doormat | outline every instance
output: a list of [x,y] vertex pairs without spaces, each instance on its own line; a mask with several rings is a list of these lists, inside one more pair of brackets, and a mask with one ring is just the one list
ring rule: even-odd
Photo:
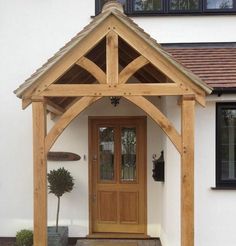
[[138,244],[134,242],[92,242],[88,244],[86,245],[88,246],[138,246]]
[[123,239],[85,239],[79,239],[77,242],[76,246],[161,246],[160,240],[158,239],[154,239],[144,240],[140,239],[140,240],[131,239],[127,240]]

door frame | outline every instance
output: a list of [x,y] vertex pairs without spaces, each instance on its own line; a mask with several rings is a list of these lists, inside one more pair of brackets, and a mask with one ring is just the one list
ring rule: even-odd
[[144,224],[145,222],[144,228],[145,226],[144,234],[138,234],[126,233],[128,234],[121,233],[97,233],[93,231],[93,186],[94,188],[93,180],[93,176],[92,143],[92,128],[93,124],[91,123],[95,120],[102,120],[127,119],[140,119],[144,120],[145,127],[144,136],[144,143],[147,147],[147,117],[145,116],[89,116],[88,119],[88,163],[89,167],[88,169],[89,183],[88,181],[89,189],[89,223],[89,233],[88,237],[99,237],[99,235],[97,234],[102,234],[102,237],[113,238],[119,238],[123,237],[130,238],[146,238],[147,236],[147,216],[148,212],[147,203],[147,148],[145,148],[144,158],[145,162],[144,164],[145,164],[143,171],[144,179],[144,209],[145,207],[144,216]]

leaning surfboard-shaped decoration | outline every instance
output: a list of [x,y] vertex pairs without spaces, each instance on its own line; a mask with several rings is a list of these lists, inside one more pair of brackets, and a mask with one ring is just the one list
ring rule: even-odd
[[69,152],[51,151],[50,151],[47,156],[47,160],[50,161],[77,161],[81,159],[81,157],[77,154]]

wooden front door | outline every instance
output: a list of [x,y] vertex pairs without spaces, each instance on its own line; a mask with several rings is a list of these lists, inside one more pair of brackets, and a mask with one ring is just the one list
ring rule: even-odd
[[90,182],[91,186],[90,191],[90,210],[91,214],[90,219],[91,224],[90,229],[91,233],[138,233],[146,235],[146,183],[146,117],[119,117],[105,118],[90,118]]

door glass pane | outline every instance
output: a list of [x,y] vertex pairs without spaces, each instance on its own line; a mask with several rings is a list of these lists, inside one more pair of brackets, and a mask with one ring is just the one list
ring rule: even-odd
[[158,11],[162,10],[162,0],[134,0],[133,3],[133,7],[134,11],[143,11],[141,12],[150,11]]
[[212,10],[210,9],[214,10],[215,8],[215,10],[220,9],[232,9],[233,7],[233,0],[207,0],[207,9]]
[[221,120],[220,124],[221,126],[220,132],[221,136],[220,141],[221,163],[221,179],[224,180],[236,180],[236,109],[222,109]]
[[122,156],[121,160],[121,180],[124,181],[132,181],[136,180],[136,129],[134,128],[122,128],[121,131],[121,152]]
[[193,11],[200,10],[200,5],[199,0],[170,0],[170,10],[179,11]]
[[99,130],[99,150],[100,154],[99,158],[100,168],[100,180],[106,180],[104,181],[114,180],[114,129],[110,127],[100,127]]

